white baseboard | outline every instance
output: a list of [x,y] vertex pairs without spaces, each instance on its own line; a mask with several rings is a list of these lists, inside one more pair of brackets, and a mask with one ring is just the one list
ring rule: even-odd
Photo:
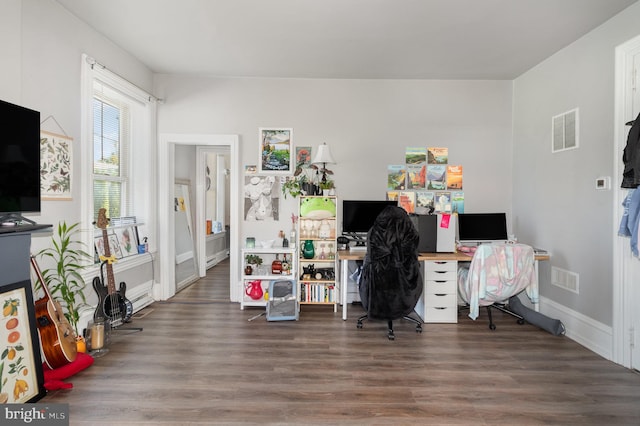
[[207,257],[206,262],[206,269],[209,269],[222,261],[228,257],[228,251],[229,250],[225,249],[223,250],[218,252],[214,254]]
[[612,360],[613,354],[613,332],[611,327],[594,320],[593,319],[544,297],[540,297],[540,312],[552,318],[560,320],[565,325],[566,331],[566,337],[571,339],[608,360]]

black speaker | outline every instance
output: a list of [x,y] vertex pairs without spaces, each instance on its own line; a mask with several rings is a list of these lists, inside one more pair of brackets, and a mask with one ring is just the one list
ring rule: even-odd
[[411,219],[419,234],[419,238],[418,253],[435,253],[437,250],[437,215],[412,215]]

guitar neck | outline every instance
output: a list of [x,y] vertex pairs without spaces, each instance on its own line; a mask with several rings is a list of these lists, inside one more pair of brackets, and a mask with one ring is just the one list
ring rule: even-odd
[[45,297],[49,300],[53,300],[45,281],[34,256],[32,254],[30,257],[30,261],[33,268],[39,281],[41,282],[41,285],[45,293]]
[[108,294],[116,294],[116,289],[115,282],[112,265],[111,254],[108,237],[107,230],[103,229],[102,233],[103,237],[105,257],[107,258],[105,267],[106,267],[107,282],[107,286]]

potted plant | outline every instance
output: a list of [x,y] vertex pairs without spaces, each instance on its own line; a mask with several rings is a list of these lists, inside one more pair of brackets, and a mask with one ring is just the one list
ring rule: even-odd
[[320,182],[320,186],[323,192],[323,195],[330,195],[330,191],[335,188],[334,187],[334,181],[327,179],[326,181]]
[[81,336],[78,329],[79,309],[87,305],[84,291],[86,284],[79,272],[88,265],[86,261],[92,258],[86,251],[82,250],[83,242],[76,236],[80,231],[78,222],[69,226],[64,221],[58,224],[57,231],[51,238],[52,247],[45,248],[37,254],[41,258],[53,261],[55,267],[43,270],[42,275],[51,296],[60,302],[63,308],[65,317],[76,332],[76,336]]
[[282,191],[286,199],[288,193],[290,195],[294,198],[298,197],[303,192],[303,186],[306,182],[306,176],[303,174],[294,175],[293,177],[287,177],[286,181],[282,185]]
[[253,273],[253,269],[258,267],[259,266],[263,263],[263,261],[261,257],[255,254],[247,254],[245,257],[245,262],[246,264],[245,269],[245,273],[246,275],[250,275]]

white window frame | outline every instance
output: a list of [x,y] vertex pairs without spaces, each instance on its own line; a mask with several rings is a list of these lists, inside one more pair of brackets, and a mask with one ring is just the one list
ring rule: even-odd
[[93,201],[93,111],[94,81],[97,80],[145,106],[144,113],[138,116],[130,134],[131,138],[127,156],[128,166],[127,188],[131,209],[127,214],[135,216],[141,224],[138,228],[140,238],[148,238],[150,252],[154,252],[156,247],[156,215],[154,214],[156,202],[156,120],[156,98],[99,64],[92,58],[85,54],[82,55],[81,120],[82,145],[80,174],[81,208],[82,239],[91,254],[93,249],[95,231]]

